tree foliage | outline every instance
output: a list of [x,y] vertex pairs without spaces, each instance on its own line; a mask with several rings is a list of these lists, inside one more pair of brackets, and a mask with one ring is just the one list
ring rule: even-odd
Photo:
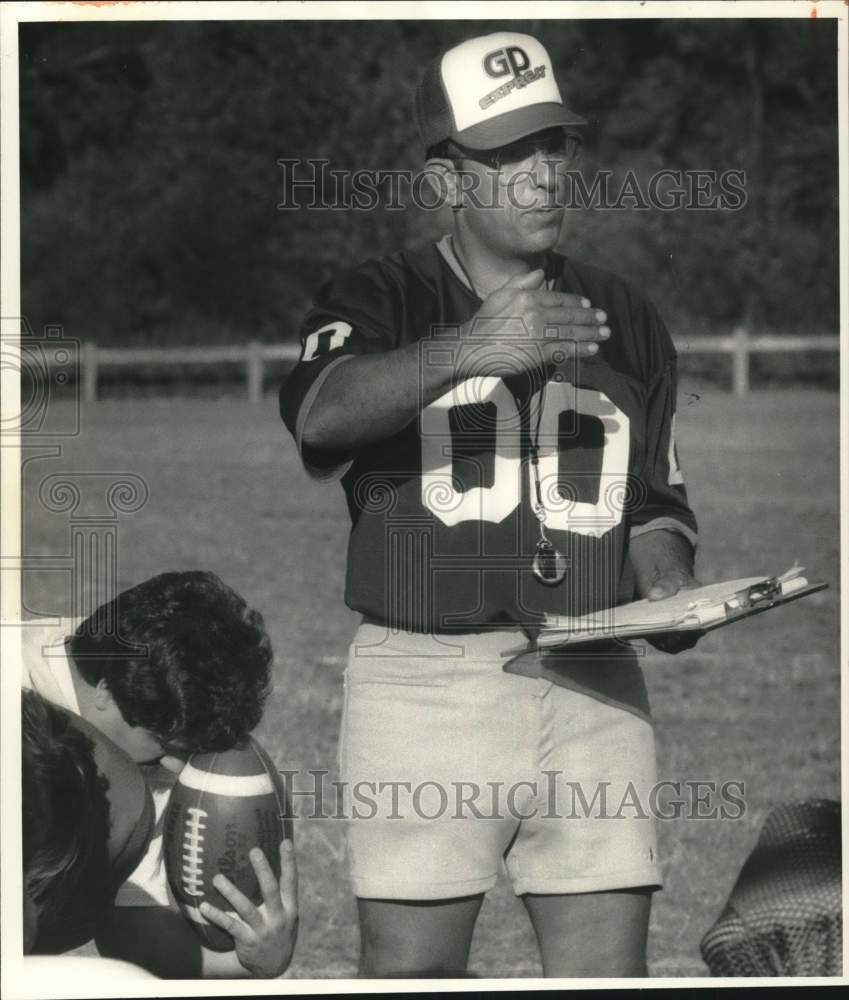
[[604,169],[621,179],[630,169],[644,183],[658,169],[746,170],[748,201],[741,211],[570,210],[561,249],[616,271],[648,290],[678,333],[722,330],[743,321],[758,329],[830,332],[837,330],[837,154],[836,31],[833,21],[706,21],[366,22],[188,22],[28,24],[21,26],[22,271],[24,311],[34,326],[61,322],[71,335],[112,343],[194,343],[292,339],[313,290],[343,265],[431,238],[446,228],[443,215],[406,206],[403,210],[279,211],[284,181],[277,159],[327,159],[332,170],[419,169],[422,159],[411,111],[413,90],[424,65],[440,49],[477,33],[513,27],[541,38],[551,53],[566,102],[591,120],[583,170]]

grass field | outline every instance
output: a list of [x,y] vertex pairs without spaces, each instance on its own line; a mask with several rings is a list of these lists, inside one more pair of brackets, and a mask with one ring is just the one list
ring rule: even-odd
[[[839,727],[838,396],[816,391],[756,392],[741,402],[713,389],[697,397],[684,382],[679,400],[680,448],[685,474],[701,527],[700,574],[704,581],[785,570],[797,559],[831,588],[788,608],[712,633],[695,649],[677,657],[649,654],[644,663],[657,726],[660,778],[745,781],[746,816],[737,821],[683,819],[659,824],[666,888],[655,897],[650,936],[650,966],[653,975],[700,975],[699,939],[718,914],[771,804],[792,799],[839,796]],[[120,521],[118,583],[121,589],[167,569],[211,568],[264,614],[276,652],[275,689],[259,734],[282,768],[334,768],[345,653],[357,619],[342,603],[348,517],[339,485],[315,486],[302,472],[292,443],[276,414],[276,399],[255,408],[240,401],[114,400],[82,409],[82,435],[65,443],[61,457],[31,460],[25,474],[25,553],[30,556],[67,553],[68,515],[46,513],[37,500],[38,483],[54,471],[134,473],[145,478],[151,494],[144,508]],[[296,832],[301,884],[301,932],[291,977],[354,976],[358,943],[354,903],[347,886],[339,821],[301,821]],[[503,977],[540,975],[536,946],[524,911],[504,878],[483,904],[469,967],[479,975]],[[32,571],[25,578],[26,604],[33,614],[67,613],[67,578],[58,571]]]

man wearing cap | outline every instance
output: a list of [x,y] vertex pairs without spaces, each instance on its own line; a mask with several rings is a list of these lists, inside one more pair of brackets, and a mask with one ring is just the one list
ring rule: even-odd
[[660,599],[692,585],[696,522],[688,505],[673,438],[676,355],[655,308],[619,278],[558,255],[566,180],[585,122],[564,107],[545,48],[529,35],[500,33],[471,39],[447,51],[427,69],[416,96],[416,115],[433,182],[453,210],[453,231],[433,246],[376,259],[345,271],[319,290],[302,329],[303,355],[281,391],[281,412],[311,476],[342,479],[351,518],[345,602],[364,616],[348,653],[339,758],[347,799],[349,861],[360,914],[362,975],[440,975],[463,972],[483,894],[494,885],[503,861],[536,931],[546,976],[643,976],[651,894],[660,884],[655,832],[647,801],[656,777],[653,732],[643,677],[633,647],[611,644],[580,655],[540,654],[532,643],[545,613],[584,614],[642,596]]

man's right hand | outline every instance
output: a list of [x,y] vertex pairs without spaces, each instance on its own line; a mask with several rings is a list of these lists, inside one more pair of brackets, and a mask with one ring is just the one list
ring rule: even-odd
[[[513,278],[486,298],[475,317],[461,327],[451,342],[442,336],[410,342],[396,349],[354,357],[332,369],[312,404],[301,433],[303,446],[347,455],[364,446],[388,439],[418,418],[422,410],[467,379],[489,376],[503,378],[526,371],[550,378],[550,368],[564,365],[572,359],[590,357],[610,335],[604,311],[593,309],[586,297],[544,289],[544,272],[539,269]],[[450,347],[450,363],[446,363],[442,345]]]
[[598,352],[598,343],[609,339],[610,330],[605,324],[607,317],[605,311],[592,308],[588,299],[578,294],[550,291],[544,288],[544,271],[538,269],[512,278],[485,299],[477,314],[460,328],[460,337],[466,344],[460,360],[459,380],[478,375],[503,377],[548,365],[559,365],[575,357],[586,358]]

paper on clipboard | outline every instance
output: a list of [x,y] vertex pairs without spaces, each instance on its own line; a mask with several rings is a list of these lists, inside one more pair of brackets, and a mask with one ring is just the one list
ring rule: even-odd
[[779,577],[750,577],[710,584],[703,587],[681,591],[672,597],[659,601],[641,600],[579,617],[548,615],[536,641],[539,648],[591,642],[614,638],[627,638],[668,632],[712,629],[785,602],[794,596],[822,589],[828,584],[810,584],[804,575],[803,567],[796,565]]

